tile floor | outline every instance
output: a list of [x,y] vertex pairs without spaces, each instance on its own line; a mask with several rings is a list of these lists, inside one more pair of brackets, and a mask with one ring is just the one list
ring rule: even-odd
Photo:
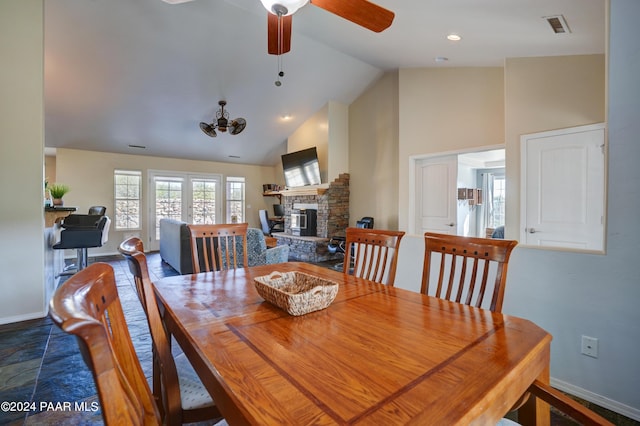
[[[81,358],[75,338],[59,330],[49,318],[45,318],[0,326],[0,402],[11,402],[25,406],[23,411],[12,411],[0,410],[0,425],[58,425],[62,424],[103,425],[95,386],[90,372]],[[97,261],[109,262],[114,268],[119,292],[136,351],[147,377],[151,377],[151,345],[145,315],[135,293],[132,279],[125,260],[115,255],[114,257],[90,259],[91,263]],[[147,258],[152,280],[178,274],[171,267],[162,262],[158,253],[150,253]],[[640,422],[634,421],[584,401],[580,401],[611,420],[614,424],[622,426],[640,426]],[[560,426],[577,424],[570,420],[552,412],[552,425]]]
[[[22,412],[0,410],[0,425],[47,425],[70,424],[103,425],[93,379],[80,354],[75,338],[63,332],[47,318],[0,326],[0,402],[7,401],[28,403],[27,410]],[[120,297],[136,351],[147,377],[151,378],[151,344],[146,318],[138,299],[126,261],[118,256],[105,258],[89,259],[92,261],[106,261],[114,268]],[[177,274],[171,267],[162,262],[158,254],[151,254],[148,259],[151,278],[155,280],[163,277]],[[65,409],[64,403],[70,403],[70,410]],[[76,410],[76,403],[86,410]],[[50,405],[40,405],[50,403],[59,410],[53,410]],[[63,403],[57,407],[55,403]]]

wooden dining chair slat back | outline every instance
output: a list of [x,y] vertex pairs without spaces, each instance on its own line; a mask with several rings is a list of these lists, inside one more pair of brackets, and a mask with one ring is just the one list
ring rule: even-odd
[[[177,359],[178,367],[171,350],[170,336],[165,329],[149,275],[147,262],[142,241],[135,236],[122,242],[118,248],[120,253],[126,258],[133,277],[137,293],[145,312],[152,339],[153,361],[153,393],[161,413],[164,425],[179,425],[185,423],[198,422],[222,418],[220,412],[199,379],[187,376],[186,372],[180,370],[178,366],[186,365],[189,375],[194,376],[184,354],[180,354]],[[188,386],[191,400],[199,403],[189,403],[190,409],[186,409],[183,405],[185,397],[183,388]]]
[[[425,242],[425,255],[422,278],[421,293],[477,307],[485,307],[494,312],[501,312],[506,282],[508,262],[512,251],[517,244],[517,241],[510,240],[467,237],[426,232],[424,236]],[[489,305],[484,301],[487,294],[491,295]]]
[[360,228],[347,228],[345,242],[346,251],[343,269],[344,273],[350,273],[355,276],[391,286],[394,285],[400,241],[406,232]]
[[125,320],[116,285],[113,269],[110,265],[103,263],[95,263],[72,276],[57,289],[50,303],[49,314],[55,324],[64,331],[77,337],[79,347],[85,361],[92,372],[98,393],[104,422],[108,425],[161,425],[161,419],[159,411],[136,354]]
[[192,224],[188,225],[191,240],[192,258],[194,273],[231,269],[235,269],[248,266],[247,251],[247,235],[248,223],[241,223],[239,224],[199,225]]

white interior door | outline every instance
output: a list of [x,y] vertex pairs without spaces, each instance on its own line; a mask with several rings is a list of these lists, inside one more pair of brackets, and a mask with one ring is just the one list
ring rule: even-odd
[[522,215],[521,242],[528,245],[590,250],[602,250],[604,238],[604,173],[605,169],[604,140],[604,125],[592,125],[522,136]]
[[150,210],[148,251],[159,250],[159,242],[160,238],[159,225],[161,219],[166,218],[180,220],[188,223],[203,224],[223,223],[222,214],[222,176],[215,174],[199,175],[165,172],[149,172],[149,202]]
[[456,234],[457,202],[457,155],[423,159],[417,162],[415,175],[416,179],[416,231],[420,233],[429,232],[435,232],[449,234]]

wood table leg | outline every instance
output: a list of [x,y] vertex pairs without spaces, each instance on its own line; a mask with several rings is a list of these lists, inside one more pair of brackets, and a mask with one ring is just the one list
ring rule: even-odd
[[[535,397],[532,393],[526,402],[518,409],[518,423],[524,426],[550,426],[550,406],[544,401]],[[537,378],[542,382],[548,384],[550,379],[549,368],[548,366]]]

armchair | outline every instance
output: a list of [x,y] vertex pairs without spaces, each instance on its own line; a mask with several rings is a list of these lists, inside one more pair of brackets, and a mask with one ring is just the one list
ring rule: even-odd
[[[254,266],[279,263],[288,262],[289,250],[289,246],[285,245],[267,248],[265,238],[261,230],[256,228],[248,228],[246,234],[247,248],[246,252],[243,249],[243,242],[238,238],[235,249],[236,253],[246,253],[248,263],[248,267]],[[221,256],[226,257],[227,248],[224,245],[221,249]],[[233,260],[234,256],[231,252],[229,258]]]
[[289,246],[285,245],[268,248],[266,246],[265,236],[261,230],[256,228],[249,228],[247,231],[247,247],[248,265],[253,266],[286,262],[288,261],[289,251]]

